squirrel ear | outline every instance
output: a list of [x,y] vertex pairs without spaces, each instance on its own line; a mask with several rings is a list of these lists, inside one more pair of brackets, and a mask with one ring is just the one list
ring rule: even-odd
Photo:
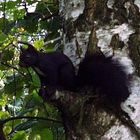
[[36,51],[36,50],[33,45],[29,44],[28,45],[28,50],[35,51]]
[[29,44],[28,43],[28,48],[33,49],[35,49],[33,45]]

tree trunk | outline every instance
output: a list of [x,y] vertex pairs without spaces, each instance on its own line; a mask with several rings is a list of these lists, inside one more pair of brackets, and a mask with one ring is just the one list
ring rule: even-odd
[[[140,55],[138,50],[139,50],[140,39],[139,34],[140,33],[139,29],[140,15],[138,6],[134,2],[133,0],[113,0],[115,1],[107,0],[60,0],[60,14],[63,20],[62,27],[63,29],[64,51],[70,58],[73,62],[76,68],[78,69],[78,65],[82,58],[86,55],[99,51],[99,47],[105,52],[110,50],[111,55],[114,55],[118,49],[122,50],[127,47],[130,51],[130,55],[136,67],[137,72],[139,75],[139,59]],[[115,108],[112,110],[102,105],[99,98],[95,96],[89,97],[87,93],[88,92],[94,95],[95,92],[94,89],[89,89],[85,88],[81,89],[79,93],[76,94],[71,92],[65,91],[59,93],[59,98],[56,94],[49,98],[48,101],[58,107],[62,114],[62,118],[64,125],[67,140],[97,140],[104,139],[108,140],[123,139],[121,140],[130,139],[140,139],[140,136],[136,126],[131,121],[126,119],[130,119],[126,112],[116,112],[120,111]],[[121,35],[122,31],[118,31],[121,26],[123,31],[125,27],[129,30],[125,35]],[[119,127],[120,124],[127,126],[127,127],[123,127],[116,130],[113,129],[113,125]],[[132,131],[125,133],[127,129],[128,128]],[[113,131],[117,133],[119,134],[113,134]],[[112,128],[112,131],[109,130]]]

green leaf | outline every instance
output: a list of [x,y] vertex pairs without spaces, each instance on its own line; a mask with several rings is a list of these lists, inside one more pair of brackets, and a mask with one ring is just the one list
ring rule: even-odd
[[2,99],[0,101],[0,106],[6,106],[7,102],[6,100]]
[[0,30],[4,30],[4,28],[6,28],[9,23],[9,21],[5,18],[1,17],[3,18],[0,18]]
[[47,5],[43,2],[41,2],[37,4],[35,12],[45,14],[45,15],[50,14],[48,10],[48,9]]
[[9,113],[8,112],[0,111],[0,119],[4,119],[9,117]]
[[46,129],[41,130],[40,133],[41,139],[44,140],[47,138],[47,140],[53,140],[53,134],[51,130],[46,128]]
[[15,21],[10,21],[7,19],[2,17],[1,19],[0,17],[0,30],[5,33],[8,34],[15,25]]
[[11,78],[7,80],[6,84],[5,82],[4,90],[5,94],[12,97],[14,94],[15,92],[16,94],[17,99],[19,97],[20,98],[23,92],[23,81],[24,83],[23,78],[22,80],[20,76],[13,77],[15,76],[12,77],[11,75]]
[[42,104],[42,99],[41,98],[38,94],[38,91],[34,90],[30,93],[32,94],[30,94],[27,96],[26,96],[25,100],[24,100],[26,104],[26,108],[34,108],[38,106],[40,106],[41,102]]
[[32,81],[33,79],[32,85],[35,87],[40,87],[40,80],[37,74],[33,74],[32,77]]
[[[23,18],[25,14],[25,10],[24,9],[18,10],[18,9],[16,9],[13,11],[13,14],[14,14],[14,18],[16,20],[20,19],[20,18]],[[17,23],[18,23],[18,22]],[[18,24],[17,24],[18,25]]]
[[35,13],[28,13],[24,18],[24,20],[22,20],[22,24],[25,29],[26,30],[30,33],[36,32],[38,28],[38,22],[39,16]]
[[12,59],[14,56],[14,51],[12,50],[4,50],[2,54],[2,61],[6,62],[12,60]]
[[4,41],[7,37],[7,35],[2,32],[0,32],[0,43],[4,42]]
[[4,72],[2,71],[0,71],[0,76],[1,78],[4,74]]
[[42,40],[36,40],[34,43],[35,48],[39,50],[42,48],[43,48],[44,44],[44,41]]
[[29,139],[33,139],[37,136],[40,136],[41,140],[53,140],[53,134],[51,130],[47,128],[41,128],[41,125],[39,129],[38,128],[34,129],[33,130],[29,137]]
[[59,31],[57,30],[60,29],[60,18],[59,17],[55,17],[49,21],[40,21],[40,28],[42,29],[46,29],[51,32],[55,33]]
[[17,3],[16,1],[9,1],[6,3],[6,7],[7,9],[5,10],[14,9],[16,7]]
[[21,132],[17,132],[12,139],[13,140],[25,140],[27,135],[28,134],[24,131],[19,131]]

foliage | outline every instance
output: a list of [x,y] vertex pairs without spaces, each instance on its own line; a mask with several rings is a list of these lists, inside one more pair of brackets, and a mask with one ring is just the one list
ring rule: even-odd
[[[23,69],[18,66],[19,50],[19,45],[16,41],[20,40],[28,42],[33,43],[38,50],[42,49],[46,51],[51,51],[60,44],[60,40],[53,42],[49,40],[52,40],[60,37],[59,33],[60,29],[60,18],[58,15],[58,2],[55,0],[40,1],[36,0],[25,0],[27,1],[18,0],[14,1],[10,0],[11,1],[6,1],[0,2],[0,65],[0,119],[5,119],[4,126],[4,132],[7,138],[11,140],[23,140],[27,139],[32,140],[56,140],[63,139],[64,132],[63,127],[60,121],[54,121],[56,120],[60,120],[59,113],[57,109],[46,103],[44,104],[42,100],[38,95],[38,91],[40,84],[40,82],[36,74],[30,69]],[[47,43],[47,47],[43,47],[47,40],[50,43]]]

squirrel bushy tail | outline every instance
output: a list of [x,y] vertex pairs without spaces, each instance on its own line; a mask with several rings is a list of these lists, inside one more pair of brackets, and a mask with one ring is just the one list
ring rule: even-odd
[[100,95],[105,97],[105,102],[112,104],[120,105],[120,103],[126,100],[130,94],[128,88],[128,77],[125,71],[124,72],[124,67],[116,60],[114,60],[110,57],[105,57],[103,54],[99,53],[95,53],[94,55],[86,56],[80,64],[78,73],[77,78],[78,85],[81,87],[86,86],[93,86],[98,91],[99,95]]

